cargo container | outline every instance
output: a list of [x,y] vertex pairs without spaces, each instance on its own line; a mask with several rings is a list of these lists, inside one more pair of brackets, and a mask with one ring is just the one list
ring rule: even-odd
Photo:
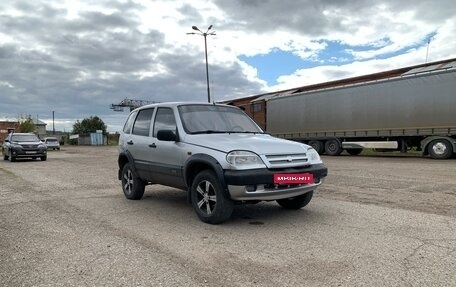
[[446,159],[452,157],[456,151],[456,59],[437,62],[320,84],[230,101],[230,103],[241,107],[269,133],[276,136],[306,143],[312,146],[321,154],[338,155],[345,151],[352,155],[356,155],[366,148],[371,148],[378,151],[397,150],[405,152],[413,148],[436,159]]

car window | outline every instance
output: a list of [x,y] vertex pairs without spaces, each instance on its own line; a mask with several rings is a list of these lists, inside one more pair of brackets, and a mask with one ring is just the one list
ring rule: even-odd
[[176,130],[176,123],[175,118],[173,112],[171,108],[159,108],[156,115],[154,125],[154,129],[153,136],[156,137],[159,130]]
[[135,119],[137,114],[138,113],[134,112],[130,114],[123,128],[123,132],[128,134],[130,133]]
[[154,109],[152,108],[150,109],[144,109],[139,111],[133,126],[132,133],[133,134],[143,136],[149,136],[149,133],[151,124],[151,120]]
[[244,132],[261,133],[262,131],[244,112],[237,108],[224,106],[208,105],[184,105],[178,107],[185,131],[192,134],[208,131],[215,132]]

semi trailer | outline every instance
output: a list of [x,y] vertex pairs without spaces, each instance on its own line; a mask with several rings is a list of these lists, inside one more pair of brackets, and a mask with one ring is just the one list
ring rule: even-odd
[[269,133],[275,136],[307,143],[321,154],[339,155],[344,151],[355,156],[367,147],[379,151],[397,150],[405,152],[413,148],[435,159],[448,159],[456,153],[456,59],[443,61],[415,66],[376,74],[305,87],[248,98],[248,102],[244,101],[231,101],[235,105],[243,106],[247,113]]

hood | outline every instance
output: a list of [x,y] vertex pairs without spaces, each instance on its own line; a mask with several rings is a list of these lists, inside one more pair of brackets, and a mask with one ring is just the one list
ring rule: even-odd
[[306,152],[309,146],[296,142],[278,138],[265,134],[254,134],[232,133],[226,133],[222,134],[209,134],[187,135],[184,140],[187,143],[222,151],[226,153],[235,150],[242,150],[253,151],[259,155],[291,153],[301,153]]
[[42,142],[40,141],[27,141],[17,140],[19,141],[14,140],[13,142],[12,140],[12,143],[19,144],[31,145],[32,144],[42,144]]

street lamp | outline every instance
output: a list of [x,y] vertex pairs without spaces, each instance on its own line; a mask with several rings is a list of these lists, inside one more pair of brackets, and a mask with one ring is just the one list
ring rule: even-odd
[[216,35],[215,32],[216,31],[208,32],[212,29],[212,25],[210,25],[207,29],[207,31],[206,32],[202,32],[197,26],[192,26],[192,29],[199,32],[190,32],[186,34],[193,34],[200,35],[204,37],[205,51],[206,70],[207,90],[208,100],[209,104],[211,102],[210,97],[209,77],[208,66],[207,47],[207,36],[210,35]]

